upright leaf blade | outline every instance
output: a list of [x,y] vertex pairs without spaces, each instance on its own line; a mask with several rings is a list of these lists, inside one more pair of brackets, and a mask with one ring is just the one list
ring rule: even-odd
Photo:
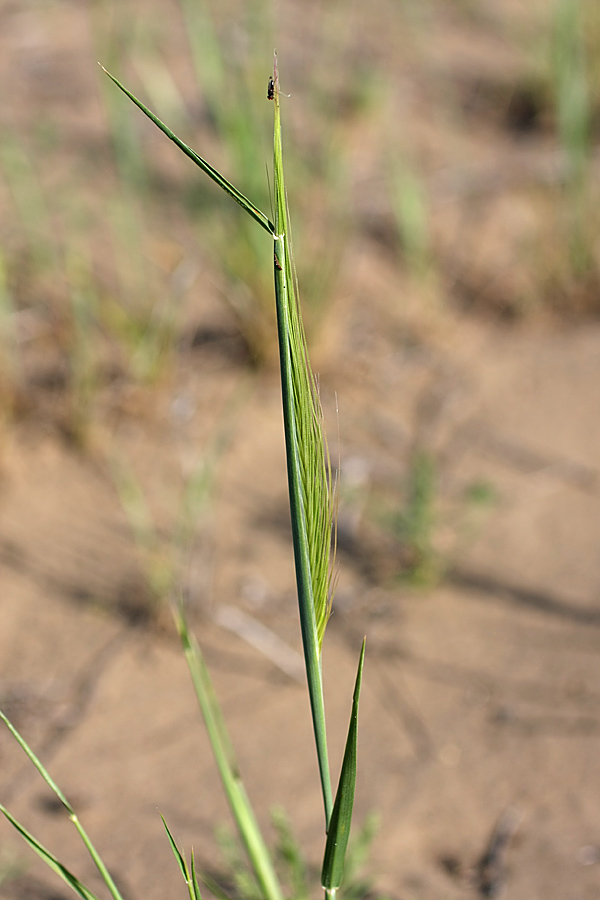
[[196,870],[194,852],[192,848],[191,855],[191,866],[192,882],[194,894],[194,900],[201,900],[201,893],[197,874]]
[[366,638],[362,645],[354,692],[352,709],[346,745],[335,802],[330,822],[322,869],[322,885],[329,897],[334,897],[342,881],[345,857],[351,825],[355,790],[357,759],[357,737],[358,709],[362,678],[366,642]]
[[200,890],[198,884],[195,872],[193,850],[191,857],[192,872],[191,874],[184,855],[179,849],[163,816],[161,817],[171,848],[187,886],[190,900],[201,900]]

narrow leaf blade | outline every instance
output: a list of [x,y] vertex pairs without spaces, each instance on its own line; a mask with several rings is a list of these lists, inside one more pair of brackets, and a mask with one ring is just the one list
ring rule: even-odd
[[366,642],[366,638],[362,645],[354,691],[352,709],[346,745],[338,787],[328,832],[322,870],[322,886],[330,894],[334,896],[342,881],[345,857],[351,825],[356,778],[358,709],[362,678]]
[[91,891],[68,869],[48,850],[35,838],[25,828],[4,806],[0,805],[0,811],[21,835],[26,842],[40,857],[45,862],[48,867],[61,877],[82,900],[98,900],[97,896]]
[[168,837],[171,848],[182,874],[188,890],[190,900],[201,900],[194,870],[193,853],[192,854],[192,876],[190,873],[185,857],[178,847],[164,818],[161,813],[161,818]]
[[7,727],[17,742],[21,747],[42,777],[55,794],[72,817],[74,815],[74,811],[64,794],[49,774],[41,762],[34,753],[24,739],[0,709],[0,719]]
[[274,226],[265,214],[259,209],[213,167],[182,140],[115,77],[100,64],[104,72],[114,83],[144,114],[200,168],[217,184],[228,194],[272,236],[275,231]]
[[192,848],[191,855],[191,862],[192,880],[194,895],[194,900],[202,900],[201,895],[196,869],[194,853]]
[[178,847],[164,818],[161,813],[161,818],[173,853],[181,871],[183,876],[187,883],[189,875],[185,859]]

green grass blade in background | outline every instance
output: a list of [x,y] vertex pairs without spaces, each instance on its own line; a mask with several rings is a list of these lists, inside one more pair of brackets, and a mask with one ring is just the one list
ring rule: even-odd
[[590,170],[594,149],[594,111],[590,80],[590,63],[588,59],[585,30],[584,4],[570,0],[555,0],[552,55],[553,75],[558,135],[566,161],[565,186],[569,225],[569,247],[572,266],[575,273],[580,276],[591,270],[593,253],[588,230],[591,191]]
[[308,868],[299,844],[294,835],[289,821],[284,810],[279,808],[272,811],[272,823],[277,832],[277,857],[285,868],[287,872],[287,882],[289,886],[289,896],[295,900],[310,900],[310,891],[308,879]]
[[[4,714],[0,710],[0,720],[4,723],[31,761],[47,784],[55,794],[67,811],[71,820],[114,900],[123,900],[123,899],[106,866],[80,822],[73,808],[61,790],[23,738]],[[61,868],[60,863],[31,836],[15,823],[4,807],[0,807],[1,811],[12,821],[31,846],[44,858],[48,865],[56,871],[58,870],[52,861]],[[60,877],[64,877],[63,873],[59,871]]]
[[0,709],[0,719],[6,726],[48,785],[58,798],[70,815],[74,815],[74,811],[64,794],[45,769],[40,761],[20,734]]
[[184,142],[109,72],[101,66],[106,74],[159,129],[171,140],[200,168],[241,206],[270,234],[274,234],[274,226],[266,215],[262,212],[215,169]]
[[175,619],[201,711],[203,716],[225,793],[254,873],[266,900],[283,900],[283,894],[269,854],[241,779],[233,750],[203,656],[197,642],[188,630],[186,622],[181,612],[175,612]]
[[33,264],[42,269],[51,269],[60,267],[59,253],[51,237],[54,231],[52,216],[41,186],[33,159],[30,155],[25,144],[18,138],[16,128],[10,128],[4,122],[0,134],[0,176],[6,181],[12,201],[12,211],[15,216],[14,222],[22,231],[26,238]]
[[21,363],[17,337],[15,304],[9,287],[5,257],[2,247],[0,247],[0,421],[8,412],[9,416],[15,404],[16,395],[20,374]]
[[354,692],[351,716],[346,745],[335,802],[329,828],[322,869],[322,885],[328,897],[334,897],[342,881],[345,857],[351,826],[356,778],[358,709],[362,678],[366,642],[366,638],[362,645]]
[[40,857],[46,864],[51,869],[63,879],[82,900],[98,900],[97,896],[91,891],[52,854],[27,831],[9,812],[4,806],[0,804],[0,811],[21,835],[26,842]]
[[274,134],[274,179],[276,218],[276,234],[274,267],[284,421],[292,527],[302,637],[327,827],[332,810],[332,795],[326,739],[321,664],[322,641],[331,606],[331,539],[334,515],[329,457],[322,427],[322,413],[314,376],[311,370],[300,310],[295,269],[292,254],[288,210],[283,168],[278,72],[275,64],[273,97],[275,113]]
[[565,154],[568,167],[566,174],[567,181],[572,181],[580,186],[585,178],[585,170],[593,148],[593,111],[590,90],[584,26],[583,4],[569,0],[555,0],[552,58],[558,134]]
[[[211,114],[216,118],[223,113],[224,108],[221,96],[223,87],[226,82],[227,70],[219,39],[208,4],[202,0],[179,0],[185,24],[186,35],[190,45],[192,60],[198,86],[202,86],[210,107]],[[211,103],[211,98],[215,98],[215,102]]]

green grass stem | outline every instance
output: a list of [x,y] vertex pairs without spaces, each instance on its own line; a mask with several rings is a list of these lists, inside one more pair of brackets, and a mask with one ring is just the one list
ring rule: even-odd
[[266,900],[283,900],[283,894],[268,851],[243,784],[233,749],[202,653],[197,642],[188,630],[185,619],[180,612],[175,612],[175,619],[199,704],[202,713],[225,793],[254,873]]
[[[5,715],[0,710],[0,719],[7,727],[45,781],[65,808],[80,837],[114,900],[123,900],[120,893],[100,855],[82,825],[69,801],[26,742]],[[32,847],[45,861],[52,868],[78,893],[86,900],[95,900],[94,895],[86,888],[48,851],[16,821],[4,806],[0,805],[0,810],[12,823]]]

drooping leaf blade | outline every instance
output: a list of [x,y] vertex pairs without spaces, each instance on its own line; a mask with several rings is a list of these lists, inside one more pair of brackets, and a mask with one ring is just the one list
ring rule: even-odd
[[366,642],[366,638],[362,645],[354,691],[352,709],[344,756],[334,805],[327,838],[322,870],[322,885],[329,897],[334,897],[342,881],[345,857],[351,825],[356,781],[358,710]]

